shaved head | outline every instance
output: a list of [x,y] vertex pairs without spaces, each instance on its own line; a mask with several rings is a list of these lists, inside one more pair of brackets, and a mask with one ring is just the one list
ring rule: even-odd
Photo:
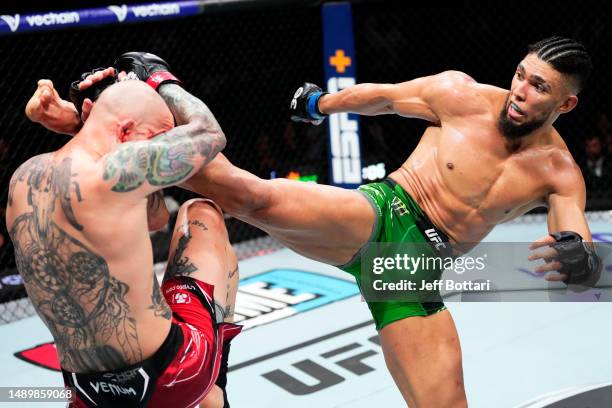
[[133,121],[134,128],[138,130],[151,133],[150,138],[173,127],[173,116],[163,99],[148,85],[140,81],[130,80],[116,83],[104,90],[94,105],[88,122],[94,121],[104,125],[111,125],[123,121]]

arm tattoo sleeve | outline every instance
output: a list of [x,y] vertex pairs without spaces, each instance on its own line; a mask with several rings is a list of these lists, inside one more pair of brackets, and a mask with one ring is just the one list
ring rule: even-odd
[[225,137],[215,117],[204,103],[175,84],[168,84],[160,88],[160,93],[170,108],[179,126],[148,141],[130,142],[126,143],[107,156],[104,165],[103,180],[117,180],[111,190],[118,192],[127,192],[137,189],[146,182],[153,186],[162,187],[178,184],[189,177],[202,166],[210,162],[225,146]]

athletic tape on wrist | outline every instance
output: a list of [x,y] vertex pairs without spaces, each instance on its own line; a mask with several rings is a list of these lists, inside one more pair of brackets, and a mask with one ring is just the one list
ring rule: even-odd
[[159,85],[165,82],[170,81],[181,84],[181,81],[176,78],[172,73],[165,71],[154,72],[147,80],[146,83],[150,86],[156,91]]
[[309,97],[307,105],[307,109],[308,113],[312,118],[317,120],[324,119],[325,117],[326,116],[321,114],[318,108],[318,103],[319,99],[323,94],[323,92],[316,92]]

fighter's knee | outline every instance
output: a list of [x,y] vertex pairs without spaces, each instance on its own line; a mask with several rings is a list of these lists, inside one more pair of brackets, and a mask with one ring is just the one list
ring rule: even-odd
[[185,214],[190,226],[194,225],[207,230],[225,231],[226,230],[224,218],[220,208],[212,201],[203,199],[193,199],[183,203],[179,211]]

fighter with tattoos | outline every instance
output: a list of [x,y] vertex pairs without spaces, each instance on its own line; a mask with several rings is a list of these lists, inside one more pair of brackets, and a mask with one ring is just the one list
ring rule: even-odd
[[[152,249],[148,231],[164,226],[168,216],[160,193],[161,189],[183,182],[212,160],[225,146],[225,137],[214,116],[203,102],[183,89],[163,59],[146,53],[127,53],[116,62],[141,81],[119,82],[101,89],[95,104],[89,98],[85,104],[89,116],[82,126],[64,127],[75,136],[59,150],[33,157],[18,168],[11,179],[6,222],[15,247],[16,260],[28,293],[38,313],[54,337],[66,385],[75,388],[77,395],[71,406],[193,407],[201,403],[207,407],[227,406],[223,365],[226,361],[229,342],[241,329],[231,323],[238,278],[236,257],[230,245],[221,212],[211,200],[190,200],[181,207],[172,239],[168,268],[161,289],[152,271]],[[79,119],[75,107],[53,105],[58,102],[47,82],[40,81],[36,107],[27,114],[46,112],[56,107],[66,114],[58,123]],[[77,97],[85,96],[94,76],[85,76],[74,92]]]

